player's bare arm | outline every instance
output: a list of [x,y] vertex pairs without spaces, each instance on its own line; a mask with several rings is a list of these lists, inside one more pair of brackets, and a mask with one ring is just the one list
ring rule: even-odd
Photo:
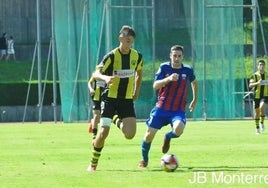
[[114,76],[109,76],[102,74],[101,69],[97,69],[93,75],[94,79],[103,81],[107,84],[111,84],[114,78]]
[[89,80],[88,82],[88,86],[91,97],[92,96],[95,94],[95,91],[93,87],[94,80]]
[[156,80],[153,85],[153,87],[156,91],[157,90],[163,87],[167,84],[172,81],[177,81],[178,79],[178,74],[176,73],[174,73],[169,76],[161,80]]
[[195,80],[191,82],[192,91],[193,95],[193,98],[189,106],[189,109],[191,113],[193,111],[195,107],[197,102],[198,88],[198,84],[197,80]]
[[142,81],[142,70],[140,70],[136,72],[135,85],[135,87],[133,95],[133,99],[134,101],[137,100],[137,99],[139,95],[141,85]]
[[256,86],[261,84],[262,80],[261,79],[256,82],[254,82],[253,78],[251,81],[250,79],[249,88],[252,88]]

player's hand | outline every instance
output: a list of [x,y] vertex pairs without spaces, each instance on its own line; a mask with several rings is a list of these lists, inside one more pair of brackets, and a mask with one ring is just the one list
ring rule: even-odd
[[191,113],[194,109],[196,105],[196,101],[195,100],[191,101],[191,102],[189,106],[189,110]]
[[106,76],[105,79],[105,83],[108,84],[108,85],[113,83],[114,77],[115,76]]
[[92,96],[95,94],[95,90],[91,90],[90,93],[91,97]]
[[179,79],[179,75],[176,73],[174,73],[170,75],[169,78],[170,81],[177,81]]

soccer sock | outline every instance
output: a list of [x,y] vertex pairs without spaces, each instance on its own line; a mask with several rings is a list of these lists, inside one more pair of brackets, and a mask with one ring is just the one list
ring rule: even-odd
[[98,163],[99,157],[101,156],[101,152],[102,148],[97,148],[95,146],[92,152],[93,156],[92,155],[91,165],[92,167],[96,167]]
[[119,118],[118,115],[115,115],[113,118],[112,122],[120,129],[120,126],[122,122]]
[[262,125],[264,123],[265,115],[261,115],[260,122]]
[[97,128],[93,128],[92,132],[95,137],[97,134]]
[[144,161],[147,162],[148,162],[149,159],[148,158],[149,151],[151,146],[151,142],[145,142],[143,139],[142,144],[142,156]]
[[178,136],[177,135],[172,132],[174,131],[169,131],[171,132],[166,133],[165,137],[168,139],[176,138],[180,137]]
[[259,123],[260,119],[255,119],[255,124],[257,129],[259,129]]

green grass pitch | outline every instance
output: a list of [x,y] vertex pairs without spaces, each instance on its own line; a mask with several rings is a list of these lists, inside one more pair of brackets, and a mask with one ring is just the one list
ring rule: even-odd
[[179,158],[180,166],[174,173],[163,172],[160,167],[161,149],[163,136],[170,128],[168,126],[159,131],[151,147],[149,166],[145,169],[138,168],[138,164],[141,159],[140,145],[146,128],[144,122],[139,122],[136,137],[132,140],[126,140],[121,132],[113,125],[101,156],[98,167],[96,172],[92,173],[86,171],[91,157],[91,135],[87,133],[88,123],[72,123],[68,124],[60,123],[4,123],[0,123],[0,188],[7,188],[82,188],[103,188],[107,187],[120,188],[158,188],[166,187],[170,188],[181,187],[185,188],[190,187],[268,187],[268,129],[260,135],[255,135],[255,129],[253,120],[245,120],[243,121],[188,121],[184,134],[180,138],[172,140],[169,153],[173,153]]

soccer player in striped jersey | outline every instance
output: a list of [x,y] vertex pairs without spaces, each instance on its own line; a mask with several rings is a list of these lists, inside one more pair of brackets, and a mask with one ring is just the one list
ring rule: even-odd
[[89,93],[92,99],[93,105],[92,104],[93,113],[93,117],[90,121],[89,123],[89,127],[88,131],[93,134],[93,138],[94,140],[97,134],[98,126],[100,120],[101,106],[101,94],[102,90],[105,86],[105,82],[101,81],[98,81],[93,78],[93,73],[89,81],[88,82]]
[[136,36],[134,29],[131,27],[126,25],[121,28],[119,35],[119,46],[107,54],[99,64],[94,74],[95,79],[104,81],[107,85],[104,89],[102,97],[100,128],[96,137],[93,141],[93,152],[91,162],[88,168],[89,171],[96,171],[97,164],[106,139],[109,133],[112,121],[116,126],[121,129],[126,139],[133,139],[136,133],[136,116],[134,108],[134,102],[138,97],[142,80],[142,69],[143,63],[142,56],[139,52],[132,48],[132,45]]
[[192,84],[191,85],[193,98],[189,105],[189,110],[193,111],[196,105],[197,100],[198,86],[196,78],[194,72],[193,68],[188,65],[182,63],[184,57],[183,54],[184,50],[183,46],[177,45],[171,46],[170,55],[170,61],[162,63],[159,68],[155,76],[155,80],[153,84],[153,88],[158,91],[158,99],[155,106],[151,111],[150,116],[146,121],[147,129],[145,134],[141,145],[142,159],[139,164],[139,167],[147,167],[149,159],[149,151],[153,140],[158,130],[165,126],[169,124],[171,125],[171,131],[165,134],[162,150],[163,153],[167,153],[170,147],[170,141],[174,138],[178,138],[182,134],[186,124],[186,117],[185,113],[186,109],[187,87],[188,83]]
[[266,106],[268,102],[268,72],[265,72],[265,61],[262,59],[258,61],[258,70],[252,75],[250,80],[249,83],[249,88],[254,88],[254,108],[255,112],[254,115],[256,130],[256,134],[258,134],[262,133],[260,132],[265,130],[264,122],[265,116],[265,112]]

